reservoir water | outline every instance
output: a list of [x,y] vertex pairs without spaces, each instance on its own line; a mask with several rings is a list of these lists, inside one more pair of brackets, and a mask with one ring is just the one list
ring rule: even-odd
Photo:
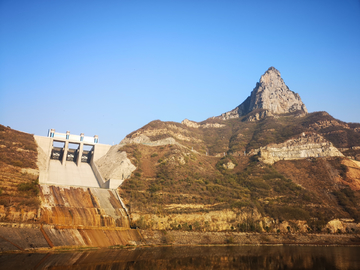
[[91,251],[61,252],[55,253],[38,253],[0,254],[0,269],[65,269],[108,270],[112,269],[127,270],[187,269],[255,269],[337,269],[360,269],[360,247],[314,247],[292,246],[213,246],[205,247],[154,247],[130,249],[106,249]]

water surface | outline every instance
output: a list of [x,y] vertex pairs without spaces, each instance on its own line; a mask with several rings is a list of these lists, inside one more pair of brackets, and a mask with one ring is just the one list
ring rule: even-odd
[[105,249],[94,251],[83,251],[56,253],[8,254],[0,255],[0,269],[77,269],[98,270],[119,269],[123,270],[182,269],[198,269],[202,270],[217,269],[316,269],[360,269],[360,247],[313,247],[279,246],[246,247],[242,246],[215,246],[210,247],[162,247],[140,248],[132,250]]

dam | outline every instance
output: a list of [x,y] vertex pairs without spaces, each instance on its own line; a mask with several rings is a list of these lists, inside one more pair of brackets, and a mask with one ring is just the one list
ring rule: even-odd
[[121,227],[130,228],[128,212],[125,206],[116,190],[123,181],[123,179],[109,179],[105,181],[97,167],[95,162],[106,154],[112,145],[100,144],[98,136],[88,137],[83,134],[77,135],[72,134],[68,131],[64,133],[55,132],[55,129],[49,129],[47,137],[41,136],[34,136],[38,146],[38,156],[39,172],[39,181],[41,192],[42,207],[41,216],[41,220],[48,224],[66,224],[92,226]]
[[64,186],[103,188],[108,189],[116,189],[123,181],[123,179],[110,179],[106,182],[101,175],[95,163],[99,159],[107,153],[112,145],[100,144],[97,134],[94,137],[84,136],[84,132],[79,135],[72,134],[68,131],[64,133],[55,132],[55,129],[49,129],[47,137],[43,136],[34,136],[39,147],[43,166],[39,167],[40,171],[39,183],[44,184]]
[[68,131],[64,133],[55,132],[54,128],[50,129],[47,136],[33,136],[37,145],[37,172],[39,183],[36,196],[32,198],[34,202],[39,202],[34,206],[27,206],[19,211],[14,207],[2,208],[0,214],[0,252],[30,250],[36,248],[43,248],[47,249],[63,247],[105,247],[123,245],[137,245],[142,243],[143,239],[138,230],[131,228],[131,221],[129,213],[119,194],[117,189],[124,179],[130,176],[131,172],[124,174],[112,174],[105,179],[96,165],[96,161],[102,158],[108,158],[117,169],[123,162],[107,156],[110,149],[115,155],[126,156],[126,152],[119,154],[118,147],[99,143],[98,136],[89,136],[72,134]]

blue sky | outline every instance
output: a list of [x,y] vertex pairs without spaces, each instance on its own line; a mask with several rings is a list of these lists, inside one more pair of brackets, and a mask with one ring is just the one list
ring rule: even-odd
[[300,94],[309,111],[327,111],[336,118],[348,122],[360,122],[360,0],[316,1],[209,1],[194,0],[188,1],[76,1],[56,0],[36,1],[0,0],[0,123],[21,131],[46,136],[48,128],[55,128],[58,132],[84,133],[89,136],[98,135],[102,143],[118,143],[129,133],[156,119],[179,122],[187,118],[198,122],[233,109],[246,99],[263,73],[271,66],[277,68],[290,89]]

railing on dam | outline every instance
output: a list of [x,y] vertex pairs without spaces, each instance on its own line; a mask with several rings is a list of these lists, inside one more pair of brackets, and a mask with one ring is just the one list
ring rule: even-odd
[[48,137],[62,141],[68,140],[72,142],[81,142],[91,144],[95,144],[99,143],[99,139],[97,135],[93,136],[93,137],[88,136],[84,136],[84,133],[79,134],[81,135],[70,134],[70,130],[65,133],[63,133],[55,132],[55,129],[49,129],[48,132]]

